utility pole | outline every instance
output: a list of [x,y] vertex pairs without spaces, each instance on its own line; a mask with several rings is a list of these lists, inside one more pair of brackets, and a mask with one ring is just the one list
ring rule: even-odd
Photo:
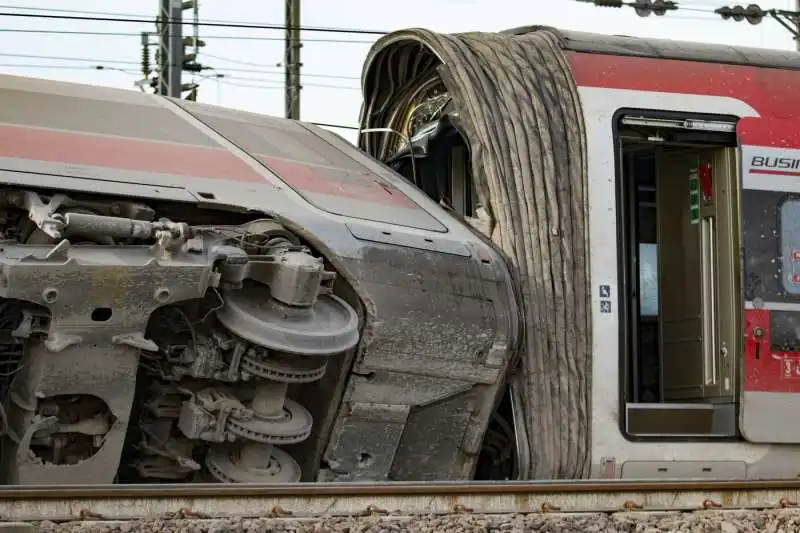
[[[797,34],[795,34],[794,39],[795,49],[800,53],[800,39],[797,38]],[[800,0],[797,0],[794,5],[794,10],[800,14]],[[800,27],[800,24],[798,24],[798,18],[799,17],[795,16],[795,28]]]
[[285,0],[285,47],[284,58],[285,80],[285,117],[291,119],[300,120],[300,95],[301,85],[300,74],[301,64],[300,60],[301,36],[301,29],[300,0]]
[[183,53],[182,22],[182,15],[183,9],[181,0],[159,0],[159,13],[157,19],[157,28],[159,36],[159,46],[157,56],[158,72],[157,93],[164,96],[180,98],[181,92]]
[[[159,0],[159,13],[157,19],[157,27],[159,39],[156,57],[157,75],[154,83],[157,94],[181,99],[184,91],[188,91],[187,100],[196,100],[198,84],[193,82],[188,84],[183,84],[183,71],[197,73],[206,68],[195,61],[200,48],[206,44],[199,39],[199,13],[197,0]],[[190,9],[193,11],[193,36],[183,38],[183,12]],[[142,45],[145,49],[149,44],[148,36],[142,35]],[[143,65],[145,57],[145,52],[143,52]],[[147,53],[148,62],[149,64],[149,53]]]

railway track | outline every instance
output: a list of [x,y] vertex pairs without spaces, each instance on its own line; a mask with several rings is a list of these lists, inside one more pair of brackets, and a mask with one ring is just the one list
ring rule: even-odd
[[264,486],[256,485],[207,485],[131,486],[7,487],[0,491],[0,522],[68,521],[85,520],[111,521],[189,519],[309,518],[322,517],[446,515],[459,514],[481,515],[598,513],[721,510],[764,510],[794,508],[800,503],[800,481],[705,481],[701,482],[643,481],[616,481],[464,483],[297,484]]

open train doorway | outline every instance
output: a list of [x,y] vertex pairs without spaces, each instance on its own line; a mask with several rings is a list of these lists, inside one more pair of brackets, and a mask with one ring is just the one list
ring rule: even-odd
[[741,296],[739,276],[738,182],[735,119],[726,117],[696,117],[629,111],[618,113],[614,123],[618,160],[618,233],[620,256],[621,320],[621,429],[629,439],[690,440],[712,438],[732,439],[737,437],[737,359],[741,349]]

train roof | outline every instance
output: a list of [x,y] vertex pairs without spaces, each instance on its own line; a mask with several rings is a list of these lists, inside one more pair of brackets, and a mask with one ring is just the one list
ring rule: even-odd
[[503,34],[518,35],[538,31],[550,31],[559,37],[562,47],[566,50],[583,53],[642,57],[743,65],[758,67],[800,70],[800,53],[792,50],[776,50],[705,43],[618,35],[608,35],[574,31],[542,26],[527,26],[505,30]]

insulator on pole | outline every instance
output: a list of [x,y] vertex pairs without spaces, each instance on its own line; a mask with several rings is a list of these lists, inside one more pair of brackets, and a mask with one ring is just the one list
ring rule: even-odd
[[657,16],[661,16],[665,15],[666,11],[674,10],[678,10],[678,4],[671,0],[636,0],[626,5],[629,5],[634,8],[636,13],[641,17],[647,17],[654,13]]
[[149,34],[146,32],[141,32],[141,72],[144,78],[148,78],[150,74],[151,70],[150,57],[150,45]]
[[755,4],[749,4],[746,8],[740,5],[722,7],[715,10],[716,14],[720,15],[723,20],[727,20],[731,19],[738,22],[745,20],[752,25],[756,25],[761,23],[763,19],[767,14],[762,8]]

